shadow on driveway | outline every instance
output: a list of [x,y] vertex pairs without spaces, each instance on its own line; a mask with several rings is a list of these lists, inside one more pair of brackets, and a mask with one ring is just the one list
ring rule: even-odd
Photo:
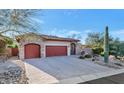
[[98,79],[86,82],[82,83],[79,84],[124,84],[124,73],[120,74],[111,76]]

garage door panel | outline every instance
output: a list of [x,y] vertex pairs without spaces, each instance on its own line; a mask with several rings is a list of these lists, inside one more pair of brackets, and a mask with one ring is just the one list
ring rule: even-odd
[[66,56],[67,54],[67,46],[46,46],[46,55],[47,57],[54,56]]
[[40,58],[40,45],[34,44],[27,44],[29,45],[25,45],[25,57],[26,59],[35,58]]

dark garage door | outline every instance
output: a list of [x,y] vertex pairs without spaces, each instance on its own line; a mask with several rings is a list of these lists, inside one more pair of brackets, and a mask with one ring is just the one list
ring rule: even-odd
[[40,45],[36,44],[29,44],[25,45],[25,51],[24,49],[25,53],[25,59],[36,58],[40,58]]
[[67,54],[67,46],[46,46],[46,57],[55,56],[66,56]]

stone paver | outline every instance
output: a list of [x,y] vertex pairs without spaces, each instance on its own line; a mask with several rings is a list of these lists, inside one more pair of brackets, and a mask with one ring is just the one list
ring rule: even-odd
[[[51,80],[50,83],[79,83],[82,81],[83,82],[99,78],[112,75],[119,73],[120,73],[124,72],[124,70],[118,70],[116,69],[103,66],[87,61],[86,61],[79,59],[75,56],[63,56],[61,57],[52,57],[37,59],[33,59],[25,60],[26,64],[27,68],[26,66],[28,73],[27,71],[28,76],[32,78],[30,81],[31,81],[31,83],[38,81],[37,79],[41,77],[41,78],[38,83],[48,83],[50,82],[45,82],[49,79],[44,79],[48,77],[52,78],[48,80]],[[39,70],[37,72],[33,71],[35,70]],[[42,81],[42,79],[43,77],[44,81]],[[33,73],[33,78],[32,76]]]

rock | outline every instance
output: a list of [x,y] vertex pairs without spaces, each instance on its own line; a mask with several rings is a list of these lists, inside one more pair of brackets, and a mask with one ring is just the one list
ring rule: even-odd
[[93,53],[92,49],[90,48],[85,48],[81,51],[84,51],[85,55],[86,54],[92,55]]
[[2,63],[4,64],[0,64],[0,84],[26,84],[27,82],[27,81],[24,70],[22,68],[15,64],[11,63]]
[[116,60],[115,56],[111,55],[109,57],[110,62],[111,61],[112,61]]

